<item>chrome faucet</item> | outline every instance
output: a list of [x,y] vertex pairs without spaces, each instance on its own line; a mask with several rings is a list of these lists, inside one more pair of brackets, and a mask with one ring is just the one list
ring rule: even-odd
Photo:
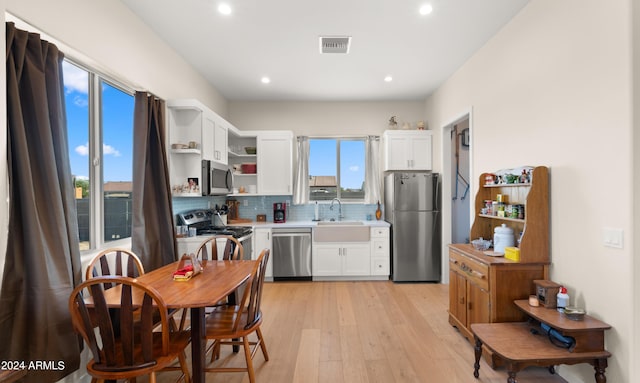
[[342,211],[341,202],[338,198],[334,198],[331,202],[330,206],[330,210],[333,210],[333,207],[334,201],[337,201],[339,205],[338,220],[343,220],[341,219],[345,217],[342,215]]

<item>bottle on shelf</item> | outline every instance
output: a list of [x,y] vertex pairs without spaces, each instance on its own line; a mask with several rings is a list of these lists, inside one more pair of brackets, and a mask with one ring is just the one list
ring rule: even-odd
[[561,286],[558,293],[557,294],[557,299],[556,306],[558,311],[563,312],[565,308],[569,305],[569,296],[567,293],[567,289],[563,286]]
[[375,214],[376,219],[379,220],[381,219],[382,215],[381,207],[380,202],[381,201],[377,201],[377,208]]

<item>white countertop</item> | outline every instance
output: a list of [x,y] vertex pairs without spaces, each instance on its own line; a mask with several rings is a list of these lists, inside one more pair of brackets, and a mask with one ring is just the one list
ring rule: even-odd
[[[306,221],[288,221],[283,223],[265,222],[251,222],[245,223],[231,224],[228,226],[251,226],[255,228],[297,228],[302,227],[309,228],[313,228],[319,226],[317,221],[308,220]],[[366,226],[373,227],[390,227],[390,224],[387,222],[382,220],[378,221],[356,220],[351,220],[347,219],[342,222],[357,222],[361,223]],[[323,222],[331,222],[329,221],[320,221]]]
[[[252,226],[254,229],[259,228],[313,228],[319,226],[317,221],[306,220],[308,221],[288,221],[284,223],[264,222],[258,222],[256,221],[250,222],[229,224],[228,226]],[[383,220],[378,221],[374,220],[370,221],[364,220],[349,220],[347,219],[342,222],[361,222],[364,226],[375,227],[390,227],[389,223]],[[199,235],[194,237],[183,237],[177,238],[177,242],[201,242],[211,235]],[[329,221],[320,221],[323,222],[331,222]]]

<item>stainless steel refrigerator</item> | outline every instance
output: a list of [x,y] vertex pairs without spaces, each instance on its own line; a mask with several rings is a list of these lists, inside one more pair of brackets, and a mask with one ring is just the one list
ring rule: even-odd
[[393,172],[385,176],[385,195],[384,202],[385,220],[391,223],[392,241],[392,279],[396,282],[439,282],[441,278],[441,250],[440,179],[439,174],[428,172]]

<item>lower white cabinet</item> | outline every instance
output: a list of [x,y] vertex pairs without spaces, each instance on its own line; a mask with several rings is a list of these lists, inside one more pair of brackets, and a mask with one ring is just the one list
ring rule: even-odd
[[371,275],[390,275],[390,253],[389,232],[389,228],[385,227],[376,227],[371,229]]
[[179,260],[182,255],[186,254],[188,255],[193,253],[194,254],[196,253],[200,246],[209,236],[198,236],[196,237],[185,237],[176,239],[177,249],[177,256]]
[[[253,233],[253,238],[251,259],[256,260],[260,254],[262,250],[266,248],[270,250],[272,249],[272,243],[271,228],[254,228]],[[265,273],[265,278],[273,281],[273,269],[272,264],[273,254],[270,255]]]
[[390,271],[389,227],[372,227],[369,242],[343,242],[339,243],[327,242],[313,242],[312,255],[312,277],[321,279],[325,278],[348,279],[388,279]]
[[348,243],[335,244],[331,243],[315,244],[312,255],[312,272],[313,276],[363,276],[370,275],[370,244],[368,243]]

